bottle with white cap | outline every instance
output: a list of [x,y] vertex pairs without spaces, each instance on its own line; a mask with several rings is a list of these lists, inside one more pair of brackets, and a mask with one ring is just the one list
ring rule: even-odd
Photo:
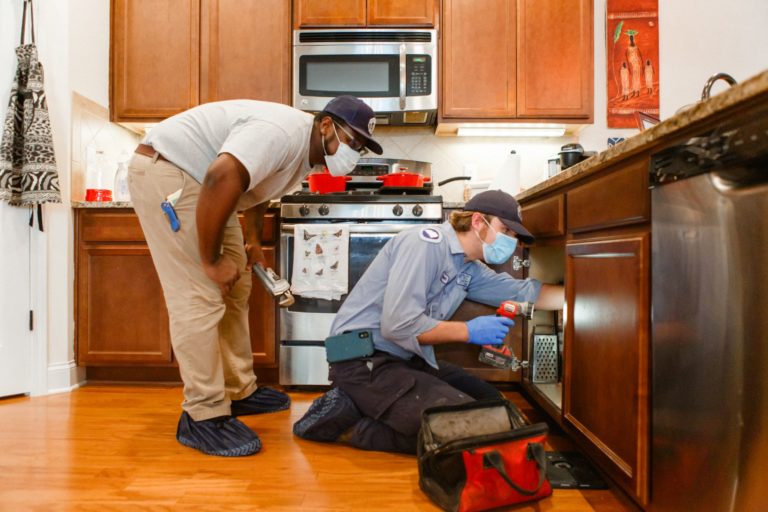
[[498,170],[494,179],[488,189],[493,189],[502,190],[514,196],[520,192],[520,157],[515,150],[511,150]]

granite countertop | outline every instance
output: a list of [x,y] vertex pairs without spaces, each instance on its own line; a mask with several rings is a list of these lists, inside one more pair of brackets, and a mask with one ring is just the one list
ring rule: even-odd
[[70,201],[72,208],[114,208],[112,209],[121,208],[133,208],[132,202],[121,202],[111,201],[107,202],[87,201],[76,201],[72,200],[74,201]]
[[[105,208],[109,209],[128,208],[133,208],[133,205],[130,201],[126,202],[114,202],[116,201],[104,202],[76,201],[70,201],[72,208]],[[279,208],[280,204],[278,200],[274,200],[270,201],[269,208]]]
[[583,178],[604,168],[606,163],[621,156],[637,152],[663,138],[668,137],[690,125],[700,121],[720,111],[768,93],[768,70],[734,86],[704,102],[700,102],[688,109],[675,115],[652,127],[588,159],[565,170],[555,176],[519,193],[516,197],[520,201],[543,193],[554,187],[564,185]]

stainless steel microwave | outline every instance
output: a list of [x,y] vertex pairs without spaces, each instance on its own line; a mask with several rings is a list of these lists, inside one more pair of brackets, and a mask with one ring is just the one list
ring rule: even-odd
[[377,114],[377,123],[398,125],[413,124],[432,124],[436,117],[438,103],[437,90],[437,34],[435,30],[404,29],[338,29],[334,30],[294,30],[293,51],[293,106],[309,112],[320,112],[331,98],[345,94],[356,96],[367,102]]

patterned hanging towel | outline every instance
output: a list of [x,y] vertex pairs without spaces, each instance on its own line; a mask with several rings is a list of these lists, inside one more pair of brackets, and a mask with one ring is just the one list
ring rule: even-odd
[[[37,50],[34,40],[34,20],[32,12],[32,0],[24,0],[20,46],[16,48],[18,63],[0,143],[0,200],[7,200],[11,205],[22,206],[33,206],[48,202],[61,202],[61,198],[50,122],[43,85],[43,68],[37,57]],[[25,23],[28,3],[30,8],[31,33],[32,44],[24,44]]]

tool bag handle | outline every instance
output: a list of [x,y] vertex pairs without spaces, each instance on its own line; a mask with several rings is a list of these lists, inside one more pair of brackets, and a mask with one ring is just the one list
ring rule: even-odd
[[26,28],[26,22],[27,6],[29,3],[30,19],[30,28],[31,40],[33,44],[35,43],[34,24],[34,10],[32,0],[23,0],[23,10],[21,32],[20,41],[20,45],[24,45],[25,34]]
[[541,443],[529,443],[527,447],[527,460],[535,460],[539,470],[539,480],[535,489],[529,490],[521,487],[514,483],[507,473],[500,453],[496,451],[485,453],[483,457],[483,465],[494,468],[506,482],[512,488],[519,493],[528,496],[532,496],[538,493],[546,478],[546,459],[544,447]]

